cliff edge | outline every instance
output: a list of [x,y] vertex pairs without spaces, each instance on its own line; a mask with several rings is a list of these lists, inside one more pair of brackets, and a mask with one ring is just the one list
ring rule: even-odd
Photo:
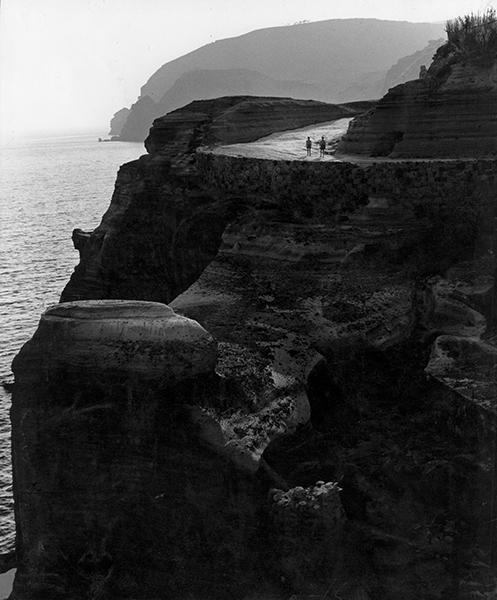
[[497,60],[493,46],[495,35],[495,20],[490,12],[477,22],[477,18],[461,19],[456,32],[449,31],[449,39],[437,50],[430,68],[422,72],[418,79],[391,88],[371,111],[353,121],[339,148],[339,153],[352,155],[385,156],[392,158],[442,158],[495,156],[497,152]]
[[[148,155],[120,168],[113,198],[100,226],[89,235],[74,234],[82,258],[58,305],[44,315],[37,333],[16,358],[13,421],[14,479],[19,567],[14,594],[27,600],[58,598],[209,598],[323,597],[404,599],[469,597],[485,590],[493,570],[482,574],[479,565],[497,556],[497,532],[493,482],[497,409],[492,398],[479,403],[469,394],[489,391],[470,384],[482,374],[471,367],[479,350],[486,350],[485,375],[494,368],[496,354],[477,341],[491,337],[496,159],[408,161],[276,161],[212,153],[213,146],[344,115],[328,105],[267,98],[225,98],[195,102],[156,121],[146,144]],[[178,322],[195,335],[191,346],[166,333]],[[470,364],[461,356],[469,348]]]

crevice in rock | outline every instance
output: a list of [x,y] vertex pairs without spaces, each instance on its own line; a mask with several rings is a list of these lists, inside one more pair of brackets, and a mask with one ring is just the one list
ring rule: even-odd
[[346,535],[349,543],[354,538],[354,560],[363,565],[361,581],[370,598],[396,599],[440,598],[467,599],[471,590],[484,594],[496,580],[497,571],[491,568],[494,542],[488,528],[493,494],[493,443],[478,424],[478,411],[457,406],[424,371],[430,357],[431,345],[436,333],[418,325],[411,338],[386,350],[362,349],[353,357],[327,356],[328,362],[312,372],[308,384],[308,394],[312,408],[311,423],[292,436],[273,443],[264,455],[269,465],[294,486],[307,486],[318,480],[337,481],[342,489],[340,495],[347,519]]

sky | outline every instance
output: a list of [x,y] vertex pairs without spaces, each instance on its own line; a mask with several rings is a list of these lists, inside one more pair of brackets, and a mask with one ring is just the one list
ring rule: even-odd
[[418,22],[438,22],[473,12],[482,12],[497,4],[497,0],[314,0],[126,0],[0,0],[0,143],[4,144],[26,133],[49,131],[88,130],[99,131],[102,136],[107,135],[110,120],[115,112],[124,106],[129,107],[139,96],[140,88],[161,65],[213,41],[236,36],[258,29],[287,25],[302,21],[317,21],[339,18],[372,18]]

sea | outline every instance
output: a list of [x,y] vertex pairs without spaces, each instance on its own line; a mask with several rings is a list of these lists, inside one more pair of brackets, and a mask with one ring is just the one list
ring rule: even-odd
[[[118,142],[97,142],[102,132],[75,133],[28,136],[15,139],[0,147],[0,384],[12,383],[11,362],[22,346],[33,335],[42,313],[50,306],[57,303],[64,287],[79,260],[79,253],[74,249],[71,239],[72,229],[79,228],[89,232],[97,227],[110,202],[119,166],[135,159],[146,152],[142,143]],[[0,553],[8,552],[14,549],[15,531],[13,512],[9,410],[11,399],[10,392],[0,385]]]

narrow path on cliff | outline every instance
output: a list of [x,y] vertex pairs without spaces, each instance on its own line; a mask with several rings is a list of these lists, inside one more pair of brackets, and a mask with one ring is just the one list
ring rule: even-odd
[[[338,141],[346,132],[351,118],[345,118],[329,122],[317,124],[289,131],[275,133],[254,142],[221,146],[210,150],[216,154],[274,160],[333,161],[337,160],[330,152],[335,146]],[[327,142],[327,149],[324,158],[320,158],[318,143],[323,135]],[[307,158],[305,142],[309,135],[313,143],[311,156]]]
[[[393,158],[386,156],[351,155],[340,153],[334,154],[340,138],[347,132],[348,126],[352,118],[344,118],[338,120],[316,124],[293,130],[275,133],[253,142],[227,145],[209,148],[210,153],[239,157],[256,158],[271,160],[296,160],[309,162],[350,162],[360,165],[366,165],[382,162],[432,162],[473,161],[471,157],[459,157],[455,158],[443,157],[409,158]],[[327,143],[327,147],[323,159],[319,155],[319,141],[323,135]],[[312,139],[312,153],[310,157],[306,156],[305,142],[308,136]],[[487,160],[495,160],[492,156]]]

